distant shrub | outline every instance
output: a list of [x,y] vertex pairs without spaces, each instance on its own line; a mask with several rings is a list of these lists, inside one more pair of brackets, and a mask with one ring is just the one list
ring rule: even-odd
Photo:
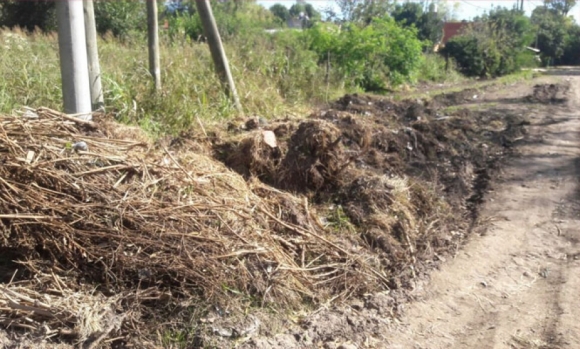
[[0,2],[0,27],[4,26],[9,28],[20,27],[32,32],[36,27],[45,32],[56,30],[57,25],[56,20],[54,1],[45,0],[33,1],[28,1],[9,0]]
[[558,62],[559,64],[568,65],[580,65],[580,26],[577,24],[572,24],[569,29],[568,35],[565,42],[563,53]]
[[[226,2],[212,2],[212,9],[221,37],[225,42],[234,38],[243,38],[262,33],[265,29],[279,27],[280,24],[276,17],[268,10],[257,4],[243,2],[239,4],[230,1]],[[203,36],[203,28],[198,14],[194,6],[187,11],[184,11],[170,15],[166,18],[169,26],[169,35],[173,38],[184,35],[191,39],[196,40]]]
[[115,1],[105,0],[98,0],[94,2],[96,27],[99,33],[103,34],[110,32],[115,36],[123,39],[127,39],[131,33],[138,31],[142,32],[146,31],[147,26],[146,9],[145,3],[140,1],[122,0]]
[[384,90],[389,86],[396,86],[413,79],[414,74],[420,65],[422,58],[422,43],[417,37],[416,28],[403,28],[392,19],[388,17],[374,19],[369,25],[362,27],[351,24],[342,29],[333,25],[321,23],[314,25],[307,33],[311,49],[318,53],[320,62],[330,58],[336,67],[342,70],[347,78],[353,79],[355,84],[368,91],[379,91]]
[[[147,23],[146,18],[146,10],[145,3],[139,1],[125,0],[110,1],[108,0],[95,0],[94,5],[97,30],[100,34],[111,32],[114,36],[127,39],[130,33],[138,31],[145,31]],[[0,27],[5,26],[10,28],[21,27],[29,31],[33,31],[36,27],[45,32],[56,31],[57,25],[55,5],[55,1],[44,0],[36,1],[18,1],[3,1],[0,5]]]
[[454,37],[447,43],[443,52],[455,59],[461,72],[469,76],[492,77],[504,75],[515,72],[525,65],[534,65],[533,54],[525,48],[533,39],[533,28],[529,18],[524,15],[522,11],[499,8],[480,18],[476,18],[473,23],[462,35]]

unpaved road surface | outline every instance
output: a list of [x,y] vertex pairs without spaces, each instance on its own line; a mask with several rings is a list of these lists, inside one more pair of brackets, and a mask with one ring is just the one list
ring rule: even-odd
[[419,300],[408,305],[400,322],[390,327],[382,347],[391,348],[435,349],[446,348],[515,348],[519,349],[530,348],[554,349],[559,348],[580,348],[580,69],[555,73],[571,84],[567,102],[559,104],[539,105],[527,110],[531,124],[528,128],[529,134],[518,143],[518,155],[510,160],[492,192],[487,197],[480,217],[482,222],[488,222],[489,228],[480,236],[475,236],[450,260],[433,273]]

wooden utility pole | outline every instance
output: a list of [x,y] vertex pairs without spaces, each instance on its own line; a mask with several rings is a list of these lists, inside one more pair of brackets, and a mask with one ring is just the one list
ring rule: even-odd
[[97,36],[96,25],[94,15],[94,11],[93,0],[83,0],[84,10],[85,30],[87,47],[87,51],[89,71],[89,78],[91,101],[93,110],[104,109],[104,99],[101,81],[101,76],[97,45]]
[[196,5],[208,43],[214,64],[217,72],[224,85],[229,96],[233,99],[234,105],[240,113],[242,109],[229,66],[228,60],[224,50],[219,32],[210,5],[209,0],[196,0]]
[[80,114],[78,117],[88,121],[92,118],[91,111],[91,100],[90,96],[88,67],[84,21],[82,1],[72,0],[61,0],[56,2],[56,7],[58,26],[58,36],[64,108],[65,113],[76,114]]
[[157,0],[146,0],[147,6],[148,34],[149,63],[149,70],[154,79],[155,89],[160,91],[161,87],[161,78],[160,63],[159,46],[158,23],[158,19]]

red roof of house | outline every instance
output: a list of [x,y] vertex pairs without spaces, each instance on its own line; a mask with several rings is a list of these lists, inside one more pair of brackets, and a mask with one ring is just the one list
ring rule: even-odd
[[468,22],[445,22],[443,28],[443,37],[441,41],[442,45],[448,42],[451,38],[461,33],[462,30],[471,24]]

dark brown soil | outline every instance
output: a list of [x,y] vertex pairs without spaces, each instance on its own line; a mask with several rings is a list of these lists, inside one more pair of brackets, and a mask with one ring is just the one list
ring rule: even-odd
[[512,142],[523,134],[523,118],[513,115],[491,115],[462,109],[451,115],[442,116],[438,113],[442,105],[463,100],[474,93],[471,89],[461,93],[449,94],[431,101],[417,100],[392,101],[388,99],[355,94],[344,96],[333,104],[332,108],[315,112],[305,120],[276,120],[262,128],[279,134],[279,148],[273,149],[263,145],[255,130],[247,131],[247,136],[231,141],[217,142],[214,146],[216,157],[247,178],[254,177],[279,189],[308,197],[320,212],[328,211],[328,207],[338,208],[344,215],[341,226],[352,226],[378,258],[379,262],[392,272],[387,287],[394,289],[407,285],[414,273],[400,272],[418,261],[414,274],[420,272],[422,263],[434,260],[435,255],[443,253],[456,243],[448,231],[468,231],[471,219],[476,217],[478,204],[489,181],[510,149]]
[[565,103],[567,100],[566,96],[570,88],[570,84],[539,84],[534,86],[533,94],[528,97],[528,101],[537,103],[550,104]]

